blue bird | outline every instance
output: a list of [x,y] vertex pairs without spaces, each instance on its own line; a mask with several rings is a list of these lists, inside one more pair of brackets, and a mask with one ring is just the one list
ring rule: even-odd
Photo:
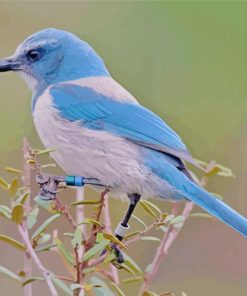
[[45,147],[57,149],[52,155],[59,165],[69,174],[99,179],[100,183],[109,187],[114,195],[120,197],[128,197],[130,201],[129,209],[122,222],[117,228],[116,234],[119,238],[123,237],[128,226],[128,221],[140,197],[146,198],[151,196],[177,202],[187,200],[191,201],[212,215],[247,237],[247,219],[220,200],[216,198],[194,182],[185,166],[184,161],[197,165],[179,136],[159,117],[154,113],[138,103],[132,95],[112,78],[102,59],[98,55],[89,45],[71,33],[55,29],[46,29],[32,35],[19,45],[13,56],[0,61],[0,72],[14,70],[24,78],[32,92],[32,112],[33,120],[39,135]]

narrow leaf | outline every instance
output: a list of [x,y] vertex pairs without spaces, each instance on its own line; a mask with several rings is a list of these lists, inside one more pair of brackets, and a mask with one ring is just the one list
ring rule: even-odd
[[140,240],[145,241],[155,241],[160,242],[161,240],[159,238],[151,236],[144,236],[140,238]]
[[1,215],[6,218],[9,219],[11,219],[11,209],[9,207],[2,205],[0,205],[0,215]]
[[170,224],[174,226],[174,225],[182,223],[184,223],[185,219],[185,217],[181,215],[177,216],[173,219],[170,221]]
[[157,296],[159,295],[154,292],[150,291],[143,291],[145,292],[141,295],[144,296]]
[[10,278],[11,279],[13,279],[19,282],[21,281],[19,276],[14,273],[8,269],[3,266],[0,266],[0,274],[2,274]]
[[144,210],[148,213],[155,218],[156,218],[156,214],[155,213],[150,206],[146,203],[144,202],[146,201],[141,200],[140,203]]
[[142,220],[133,214],[132,213],[131,218],[132,218],[137,222],[142,225],[146,230],[148,227]]
[[51,234],[47,233],[42,233],[39,238],[38,241],[38,243],[39,245],[47,243],[51,238]]
[[[109,288],[105,282],[101,279],[95,276],[94,276],[90,278],[90,282],[94,285],[93,290],[93,295],[98,296],[116,296]],[[96,285],[98,286],[96,289]]]
[[36,224],[38,215],[39,213],[39,209],[40,208],[36,207],[27,215],[27,227],[29,230],[33,228],[32,227]]
[[74,263],[74,259],[72,255],[70,253],[65,247],[63,243],[58,239],[55,239],[55,242],[60,252],[64,257],[67,261],[73,265]]
[[137,264],[132,258],[122,251],[124,258],[124,263],[134,271],[134,273],[140,274],[144,274],[143,273],[141,269]]
[[103,225],[99,222],[95,220],[90,218],[86,218],[84,221],[79,223],[78,225],[86,224],[90,224],[95,225],[99,227],[103,227]]
[[109,241],[110,240],[102,240],[102,241],[96,244],[84,254],[83,259],[83,261],[86,261],[90,259],[102,251],[106,248],[107,245],[108,247]]
[[34,239],[43,232],[44,232],[49,225],[55,220],[62,215],[60,214],[56,214],[52,216],[51,216],[36,230],[32,236],[32,239]]
[[127,249],[125,245],[114,235],[110,233],[103,233],[103,237],[106,239],[111,241],[112,243],[117,244],[122,247],[122,248]]
[[118,285],[117,285],[113,282],[111,282],[111,284],[119,296],[125,296],[125,295],[121,289],[120,289]]
[[139,276],[135,276],[137,277],[128,278],[124,280],[123,279],[123,283],[128,284],[129,283],[138,282],[143,280],[143,277]]
[[0,234],[0,241],[2,241],[14,247],[19,250],[23,251],[27,250],[26,249],[25,245],[10,237],[5,235]]
[[194,213],[190,214],[190,217],[194,217],[205,218],[214,219],[212,216],[206,213]]
[[17,200],[17,202],[23,205],[26,201],[30,195],[30,192],[26,192],[22,194]]
[[44,278],[40,277],[29,277],[26,279],[25,280],[22,284],[23,287],[35,281],[44,281]]
[[59,289],[65,293],[65,295],[72,296],[73,296],[73,292],[70,289],[65,283],[64,285],[64,282],[58,278],[57,278],[54,276],[51,277],[53,283],[55,283],[53,284],[59,288]]
[[56,247],[57,247],[57,245],[53,243],[51,243],[49,244],[43,245],[39,247],[38,246],[35,250],[36,253],[47,251],[48,251],[53,248]]
[[137,235],[141,233],[140,231],[135,231],[133,232],[132,232],[126,235],[125,236],[124,238],[126,239]]
[[11,197],[15,197],[16,195],[17,190],[18,186],[18,180],[15,176],[15,178],[13,178],[9,186],[9,193]]
[[82,200],[80,201],[76,201],[71,204],[72,205],[76,206],[79,205],[97,205],[101,202],[98,200]]
[[161,210],[154,204],[151,202],[147,200],[142,200],[143,203],[149,206],[159,213],[160,214],[161,214]]
[[70,285],[70,289],[73,291],[79,289],[80,289],[81,291],[82,287],[81,285],[77,283],[74,283]]
[[12,212],[12,217],[11,217],[13,222],[15,222],[17,224],[21,224],[23,220],[24,214],[23,205],[21,204],[17,204],[13,207]]
[[5,171],[12,173],[19,174],[23,174],[23,171],[20,170],[15,168],[9,167],[5,167]]
[[6,181],[2,178],[0,176],[0,186],[5,189],[8,189],[9,185],[7,182],[8,181]]
[[81,231],[80,227],[77,227],[74,234],[73,239],[72,238],[71,242],[73,246],[73,248],[80,247],[82,243],[83,239],[82,231]]
[[55,152],[57,150],[53,148],[50,149],[40,150],[39,149],[36,153],[36,155],[41,155],[48,154],[52,152]]

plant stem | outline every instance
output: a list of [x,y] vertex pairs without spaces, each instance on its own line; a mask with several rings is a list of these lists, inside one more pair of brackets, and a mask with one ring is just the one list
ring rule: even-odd
[[[30,210],[30,202],[32,195],[32,190],[31,185],[32,175],[33,169],[27,162],[30,156],[30,146],[27,139],[23,137],[23,149],[22,147],[23,155],[23,174],[22,179],[23,185],[24,187],[28,187],[30,191],[30,195],[28,199],[26,201],[24,205],[24,213],[27,214]],[[29,252],[25,252],[24,259],[24,270],[26,277],[31,277],[32,273],[32,263]],[[30,284],[24,286],[24,295],[27,296],[32,296],[32,284]],[[27,231],[27,224],[25,220],[22,227]]]
[[21,236],[25,244],[30,255],[30,256],[40,271],[46,281],[51,294],[51,296],[59,296],[54,285],[52,281],[48,270],[46,270],[39,258],[32,247],[27,230],[26,230],[21,226],[23,225],[18,225],[18,229]]

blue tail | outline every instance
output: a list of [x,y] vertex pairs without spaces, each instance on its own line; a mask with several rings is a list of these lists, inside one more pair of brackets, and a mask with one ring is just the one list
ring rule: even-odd
[[218,199],[196,184],[193,183],[189,180],[183,191],[185,197],[215,217],[231,227],[247,238],[247,219],[229,206],[222,201]]
[[155,151],[149,151],[149,160],[147,163],[148,167],[157,175],[167,182],[176,190],[173,194],[185,198],[193,202],[204,210],[231,227],[237,231],[244,236],[247,237],[247,219],[240,214],[222,201],[218,199],[197,184],[190,180],[187,175],[178,170],[172,163],[166,160],[163,156],[159,154]]

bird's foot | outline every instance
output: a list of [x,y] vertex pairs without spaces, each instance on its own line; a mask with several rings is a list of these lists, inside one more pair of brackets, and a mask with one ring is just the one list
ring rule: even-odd
[[112,249],[116,257],[114,261],[113,262],[113,263],[116,267],[121,268],[121,265],[120,264],[124,263],[124,258],[123,254],[120,250],[118,246],[116,244],[112,244]]

